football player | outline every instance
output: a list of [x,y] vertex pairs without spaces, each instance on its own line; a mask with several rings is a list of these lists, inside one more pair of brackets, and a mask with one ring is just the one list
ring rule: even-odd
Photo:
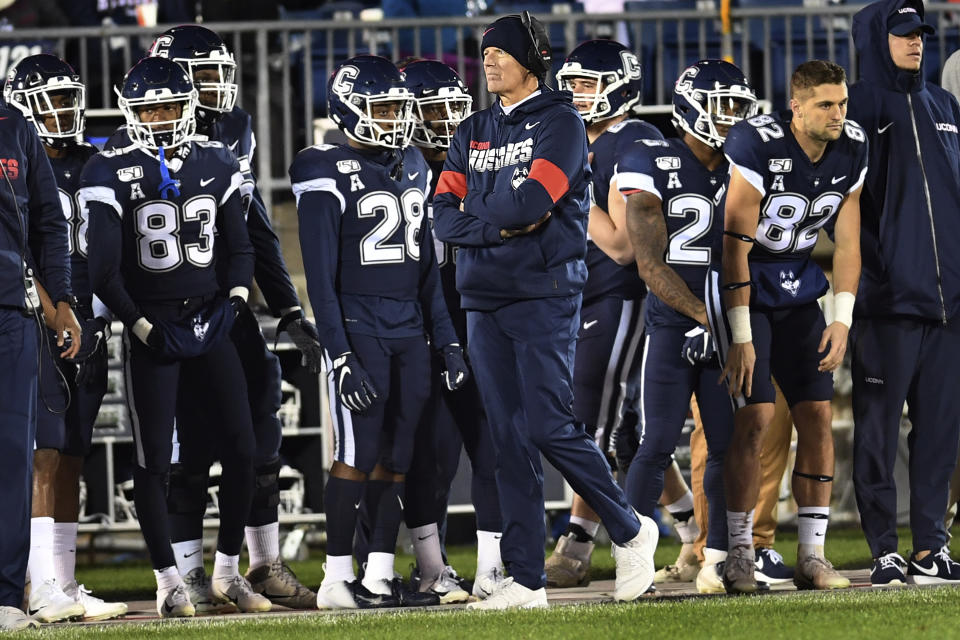
[[[623,44],[609,40],[590,40],[573,49],[556,75],[559,87],[573,94],[573,103],[585,121],[592,171],[591,188],[592,200],[588,224],[586,264],[588,273],[584,291],[573,373],[574,393],[573,413],[611,462],[616,455],[611,437],[618,431],[627,403],[627,382],[638,358],[643,330],[641,312],[646,291],[633,263],[633,249],[627,234],[624,200],[617,191],[614,174],[617,162],[636,140],[663,138],[654,125],[630,118],[631,110],[642,101],[642,69],[638,58]],[[548,587],[570,587],[588,584],[593,541],[601,519],[579,496],[574,496],[569,524],[545,565]]]
[[[220,505],[220,526],[211,591],[214,597],[248,611],[269,610],[271,602],[253,591],[238,571],[244,524],[249,514],[254,482],[252,461],[255,445],[245,381],[236,348],[226,336],[236,316],[244,311],[253,269],[253,250],[247,234],[239,188],[243,179],[237,159],[220,142],[193,142],[197,93],[188,74],[178,63],[161,58],[143,58],[127,73],[117,99],[133,144],[94,156],[83,170],[79,197],[89,216],[89,264],[92,289],[124,324],[125,385],[137,454],[134,476],[137,513],[157,578],[157,612],[163,617],[190,616],[196,612],[176,567],[171,547],[166,498],[181,363],[193,360],[204,368],[203,391],[225,417],[220,426],[224,469]],[[217,268],[225,269],[226,288],[218,281]]]
[[[734,433],[728,448],[725,469],[729,547],[723,576],[728,592],[749,593],[757,590],[752,524],[759,483],[759,454],[764,433],[774,414],[775,391],[770,376],[776,377],[789,406],[799,438],[792,487],[798,506],[798,557],[793,581],[799,589],[847,588],[850,583],[823,556],[834,463],[831,427],[832,374],[844,356],[860,272],[859,197],[867,170],[867,143],[863,129],[845,118],[848,98],[844,69],[833,63],[813,59],[798,66],[791,79],[791,111],[773,115],[759,115],[734,125],[727,135],[724,151],[731,165],[725,201],[722,274],[712,270],[707,280],[708,314],[730,390],[736,402]],[[820,229],[832,225],[836,244],[833,259],[834,321],[828,326],[816,300],[830,288],[824,274],[811,257]]]
[[76,298],[76,312],[87,328],[79,364],[53,358],[48,349],[40,349],[44,362],[41,368],[37,439],[34,455],[34,492],[29,565],[31,584],[29,607],[31,615],[45,623],[80,615],[86,620],[103,620],[123,615],[128,610],[125,602],[105,603],[76,582],[74,573],[79,512],[79,483],[84,457],[89,453],[94,422],[107,387],[106,341],[109,336],[110,313],[92,295],[87,267],[87,218],[76,197],[83,165],[97,150],[80,140],[84,130],[85,88],[69,64],[50,54],[38,54],[23,58],[9,71],[3,94],[7,104],[19,110],[37,131],[56,177],[63,213],[68,223],[72,289]]
[[[723,474],[724,455],[733,429],[733,409],[723,388],[716,383],[720,370],[706,325],[704,282],[712,257],[711,247],[723,232],[722,216],[717,207],[724,191],[728,166],[721,149],[730,126],[756,113],[756,97],[739,67],[721,60],[701,60],[680,73],[673,95],[673,121],[681,138],[643,141],[619,160],[617,184],[627,199],[627,221],[640,275],[651,290],[647,299],[640,398],[639,446],[627,476],[627,496],[640,513],[651,515],[664,488],[664,471],[669,467],[689,410],[691,394],[697,397],[709,449],[703,483],[709,506],[709,526],[703,573],[708,575],[727,552]],[[699,590],[704,590],[705,575],[697,578]],[[693,510],[692,497],[685,509]]]
[[[315,145],[300,152],[289,169],[297,204],[308,291],[329,362],[331,411],[335,427],[335,459],[325,491],[327,546],[326,572],[316,600],[320,609],[439,603],[435,593],[403,593],[399,579],[394,579],[394,551],[401,518],[404,477],[412,456],[414,435],[430,394],[431,356],[425,333],[429,331],[432,347],[443,355],[447,389],[457,389],[467,380],[467,368],[443,298],[425,204],[431,173],[420,151],[409,146],[413,128],[413,97],[393,63],[379,56],[355,56],[337,67],[328,84],[329,115],[349,138],[346,145]],[[368,556],[362,583],[355,579],[351,549],[361,500],[371,514],[372,526]]]
[[[250,115],[237,106],[236,62],[218,34],[200,25],[181,25],[168,30],[156,38],[148,55],[172,59],[188,70],[198,91],[197,133],[226,146],[237,155],[243,177],[240,190],[247,217],[247,229],[255,254],[254,277],[273,316],[281,318],[276,332],[286,332],[303,354],[312,373],[321,372],[322,353],[314,325],[306,319],[251,170],[256,143]],[[250,396],[257,447],[255,461],[256,482],[253,503],[244,534],[251,559],[246,576],[256,592],[265,594],[273,603],[293,608],[314,608],[317,594],[301,584],[280,558],[278,513],[281,430],[278,412],[282,399],[280,361],[268,348],[253,313],[243,313],[231,333],[242,362]],[[218,609],[209,596],[209,582],[203,568],[202,520],[206,505],[209,467],[217,452],[217,439],[204,439],[198,443],[182,441],[206,433],[202,426],[220,421],[222,417],[210,412],[202,394],[191,392],[202,387],[195,378],[203,374],[191,367],[182,380],[178,421],[184,428],[178,431],[183,454],[172,470],[169,502],[174,550],[180,572],[199,611]],[[199,421],[192,429],[191,420]]]
[[[474,596],[482,597],[504,573],[499,551],[501,522],[495,477],[492,438],[473,378],[455,392],[448,390],[439,374],[444,368],[442,358],[434,356],[431,397],[416,437],[416,446],[405,489],[405,519],[417,559],[421,590],[432,590],[439,595],[442,603],[464,602],[469,595],[453,568],[446,564],[443,542],[449,490],[458,468],[461,448],[465,448],[471,463],[471,498],[475,508],[478,546],[476,579],[472,588]],[[413,144],[421,150],[431,170],[431,180],[427,211],[432,222],[432,198],[451,139],[458,124],[471,113],[472,99],[459,75],[443,62],[432,60],[414,60],[399,65],[415,98]],[[466,345],[466,319],[455,284],[455,247],[434,239],[444,297],[460,344]]]

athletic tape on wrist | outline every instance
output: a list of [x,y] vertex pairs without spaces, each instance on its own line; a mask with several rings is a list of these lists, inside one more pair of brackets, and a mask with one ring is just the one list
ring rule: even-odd
[[855,294],[848,292],[841,292],[834,295],[834,321],[844,324],[848,329],[852,326],[853,318],[853,312],[855,301]]
[[750,322],[750,317],[749,306],[741,305],[727,310],[727,317],[730,325],[733,343],[746,343],[752,341],[752,334]]

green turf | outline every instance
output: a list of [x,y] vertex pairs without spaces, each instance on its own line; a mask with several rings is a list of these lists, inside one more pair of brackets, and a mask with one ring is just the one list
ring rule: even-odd
[[896,639],[919,637],[943,638],[956,637],[957,621],[952,614],[960,605],[960,589],[947,587],[934,589],[910,589],[882,592],[840,592],[794,595],[693,598],[683,601],[646,601],[634,604],[555,607],[545,611],[479,612],[464,611],[329,615],[318,614],[272,619],[243,620],[231,617],[160,624],[80,627],[50,627],[28,634],[32,638],[170,638],[289,639],[333,637],[372,640],[425,640],[431,638],[466,638],[470,640],[531,638],[555,640],[600,638],[604,640],[672,637],[682,633],[682,637],[751,640],[844,638]]
[[[145,562],[92,566],[77,566],[78,580],[94,590],[100,597],[119,599],[149,599],[154,596],[155,584],[152,573]],[[838,529],[830,530],[827,537],[827,555],[839,569],[865,568],[870,566],[870,554],[861,530],[852,528]],[[323,575],[321,566],[324,556],[322,550],[314,550],[307,561],[290,563],[291,567],[305,585],[315,588],[320,582]],[[476,568],[475,546],[449,548],[449,560],[462,576],[473,578]],[[607,547],[597,548],[593,556],[592,576],[596,579],[614,578],[614,562]],[[776,549],[783,555],[786,562],[791,565],[796,561],[796,532],[783,532],[778,534]],[[663,538],[658,547],[655,560],[658,567],[674,561],[679,550],[679,543],[673,538]],[[413,562],[412,556],[401,554],[397,556],[396,569],[405,575],[409,575],[409,567]],[[904,529],[901,533],[901,540],[909,540],[908,534]]]

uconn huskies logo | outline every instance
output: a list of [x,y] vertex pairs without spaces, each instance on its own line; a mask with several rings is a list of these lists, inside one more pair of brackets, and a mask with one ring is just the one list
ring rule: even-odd
[[796,278],[794,273],[791,269],[790,271],[780,271],[780,281],[781,287],[793,297],[797,297],[800,284],[800,280]]
[[209,322],[204,321],[200,314],[197,314],[193,320],[193,333],[198,342],[202,342],[205,340],[207,332],[209,328]]
[[349,95],[353,90],[354,85],[353,81],[359,74],[359,69],[351,64],[340,69],[337,74],[332,85],[332,90],[345,101]]

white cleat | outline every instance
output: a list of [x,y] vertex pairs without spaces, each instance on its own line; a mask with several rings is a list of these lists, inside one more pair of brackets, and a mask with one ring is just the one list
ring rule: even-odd
[[30,617],[17,607],[9,606],[0,606],[0,631],[8,631],[12,632],[26,629],[39,627],[40,625],[36,620]]
[[38,585],[33,583],[29,599],[29,608],[28,612],[33,618],[42,623],[49,623],[82,617],[84,613],[84,607],[74,599],[66,595],[55,579],[49,579]]
[[194,605],[191,603],[189,595],[184,584],[180,583],[174,588],[163,591],[157,590],[157,611],[161,618],[186,617],[193,617],[196,612]]
[[316,605],[318,609],[357,609],[359,606],[354,597],[351,583],[343,581],[322,582],[317,591]]
[[696,555],[693,549],[693,544],[682,544],[681,550],[675,563],[662,568],[655,573],[654,583],[694,582],[700,570],[700,565]]
[[231,602],[220,602],[213,598],[211,591],[211,584],[209,579],[206,575],[203,567],[196,567],[188,572],[182,579],[190,600],[197,613],[214,614],[232,613],[237,611],[237,607]]
[[215,602],[224,603],[233,603],[243,613],[266,612],[271,610],[272,604],[270,600],[261,594],[254,592],[249,582],[242,576],[235,574],[228,577],[216,577],[211,580],[211,594]]
[[493,594],[483,600],[467,604],[467,609],[478,610],[496,610],[542,608],[548,607],[548,603],[545,588],[533,590],[514,582],[512,578],[505,578]]
[[83,585],[78,585],[74,580],[63,589],[65,594],[83,606],[84,610],[83,621],[96,621],[112,619],[126,615],[129,606],[123,602],[107,602],[95,596]]
[[653,582],[655,570],[654,563],[654,554],[659,538],[659,533],[656,523],[650,518],[636,513],[641,525],[640,530],[636,536],[622,545],[614,544],[611,550],[616,562],[616,574],[614,596],[615,601],[630,601],[635,600],[647,592]]
[[697,575],[696,582],[697,592],[703,594],[718,594],[727,593],[721,577],[724,569],[724,564],[728,551],[704,548],[704,561],[702,567]]
[[476,576],[471,594],[479,600],[485,600],[494,594],[500,587],[506,579],[502,568],[496,568],[485,574]]
[[440,599],[440,604],[449,604],[466,602],[470,596],[460,585],[457,579],[457,575],[455,571],[451,566],[447,565],[443,570],[438,578],[428,590],[437,595]]

